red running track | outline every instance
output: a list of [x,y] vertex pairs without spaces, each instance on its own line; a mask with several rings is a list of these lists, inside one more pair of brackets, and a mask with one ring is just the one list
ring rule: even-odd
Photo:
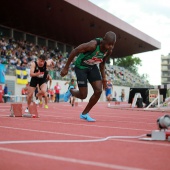
[[[0,104],[0,170],[84,170],[105,170],[109,169],[126,170],[136,170],[140,169],[159,170],[170,170],[170,164],[169,158],[170,152],[170,142],[166,141],[144,141],[139,139],[139,136],[149,133],[157,128],[156,122],[157,118],[165,114],[162,112],[145,111],[141,110],[119,109],[108,108],[106,103],[97,103],[90,113],[91,116],[96,119],[96,122],[89,122],[79,119],[79,115],[87,103],[82,102],[76,107],[72,107],[67,103],[49,103],[49,109],[38,108],[40,118],[9,117],[10,113],[10,104]],[[111,136],[113,137],[108,139],[105,138]],[[27,106],[25,104],[23,109]]]

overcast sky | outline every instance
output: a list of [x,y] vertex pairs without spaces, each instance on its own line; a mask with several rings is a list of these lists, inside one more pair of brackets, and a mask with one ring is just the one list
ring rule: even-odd
[[142,65],[143,66],[138,69],[140,74],[148,74],[150,83],[154,85],[158,85],[161,84],[161,55],[168,55],[170,52],[170,0],[88,0],[90,1],[96,5],[102,8],[115,16],[124,21],[148,35],[157,40],[161,42],[161,49],[150,52],[143,53],[135,55],[133,56],[139,57],[142,61]]

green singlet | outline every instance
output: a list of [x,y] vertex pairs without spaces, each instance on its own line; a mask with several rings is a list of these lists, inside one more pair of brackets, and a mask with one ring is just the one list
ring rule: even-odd
[[80,53],[77,58],[75,62],[75,66],[79,68],[80,69],[86,69],[102,62],[103,62],[103,58],[106,56],[107,52],[107,51],[103,53],[103,52],[100,51],[100,43],[102,39],[103,38],[96,38],[95,40],[97,41],[97,45],[95,50],[91,52],[91,51],[83,53]]

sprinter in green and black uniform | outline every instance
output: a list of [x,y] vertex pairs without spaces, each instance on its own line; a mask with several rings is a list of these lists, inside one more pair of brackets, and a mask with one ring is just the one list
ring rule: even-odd
[[[62,77],[66,75],[67,75],[69,67],[69,66],[75,57],[76,56],[78,56],[75,62],[75,71],[77,79],[77,83],[80,90],[72,89],[71,86],[64,96],[64,101],[68,101],[71,94],[77,98],[84,99],[87,97],[88,88],[87,87],[87,80],[89,81],[92,86],[94,93],[91,97],[89,101],[89,102],[84,110],[80,115],[80,118],[89,121],[95,121],[95,119],[91,118],[89,114],[89,112],[99,99],[102,92],[102,84],[105,90],[107,81],[105,73],[105,63],[111,54],[115,44],[116,40],[116,35],[114,32],[108,31],[103,38],[99,38],[89,41],[91,42],[84,43],[72,50],[70,54],[66,64],[64,68],[62,69],[61,74]],[[98,69],[98,65],[99,63],[99,67]]]

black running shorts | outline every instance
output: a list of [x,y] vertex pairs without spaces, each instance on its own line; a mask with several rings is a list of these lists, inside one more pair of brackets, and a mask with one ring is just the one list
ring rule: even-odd
[[39,84],[39,88],[42,84],[46,83],[46,79],[42,78],[32,77],[30,82],[30,86],[33,87],[37,87],[37,84]]
[[75,72],[76,74],[78,87],[87,87],[87,80],[91,83],[95,81],[97,81],[101,80],[101,75],[99,70],[97,66],[98,65],[93,65],[95,66],[85,69],[80,69],[76,67],[75,68]]

